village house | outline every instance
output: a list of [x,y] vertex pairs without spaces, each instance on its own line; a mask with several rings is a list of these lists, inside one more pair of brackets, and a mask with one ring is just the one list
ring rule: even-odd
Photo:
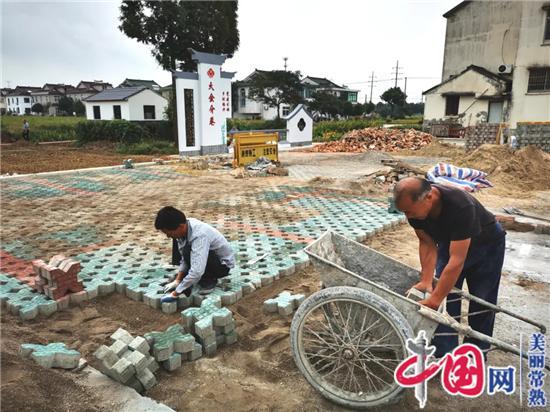
[[86,108],[86,116],[88,120],[111,120],[122,119],[130,121],[154,121],[163,120],[165,111],[168,103],[166,99],[156,92],[144,86],[136,87],[120,87],[107,89],[84,100]]
[[442,81],[424,92],[425,100],[424,122],[426,127],[440,123],[454,123],[461,127],[472,126],[481,123],[505,123],[513,130],[519,122],[550,122],[550,3],[537,1],[521,2],[497,1],[464,1],[443,15],[447,20]]

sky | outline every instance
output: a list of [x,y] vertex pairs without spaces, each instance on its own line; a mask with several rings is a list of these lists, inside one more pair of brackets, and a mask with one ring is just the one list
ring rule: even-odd
[[[256,68],[264,70],[283,69],[286,56],[288,70],[299,70],[301,74],[327,78],[335,83],[359,90],[359,102],[370,100],[370,79],[374,71],[373,101],[377,102],[383,91],[395,85],[395,62],[399,61],[398,85],[403,89],[406,76],[408,101],[420,102],[423,91],[440,82],[441,77],[446,20],[441,15],[458,4],[459,0],[331,0],[240,0],[238,23],[241,44],[233,57],[224,63],[224,71],[237,71],[235,79],[243,79]],[[2,69],[0,81],[2,87],[41,86],[45,83],[63,83],[75,85],[82,80],[104,80],[116,86],[126,78],[151,79],[163,86],[171,83],[171,74],[158,66],[148,46],[128,38],[118,29],[120,0],[90,1],[60,0],[54,1],[0,0]]]

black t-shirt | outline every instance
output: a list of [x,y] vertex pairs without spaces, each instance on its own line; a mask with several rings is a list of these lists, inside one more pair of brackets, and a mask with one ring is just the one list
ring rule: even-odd
[[504,237],[504,232],[497,229],[494,215],[485,209],[478,200],[468,193],[461,189],[434,184],[431,185],[435,187],[440,191],[442,205],[440,214],[436,220],[429,217],[424,220],[414,219],[409,219],[409,224],[416,229],[422,230],[432,237],[436,243],[445,242],[449,242],[455,240],[462,240],[470,238],[472,246],[490,243]]

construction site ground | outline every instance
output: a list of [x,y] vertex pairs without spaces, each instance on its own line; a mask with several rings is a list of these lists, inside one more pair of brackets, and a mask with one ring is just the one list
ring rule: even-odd
[[[119,168],[87,175],[67,174],[53,178],[43,175],[18,180],[2,179],[2,249],[7,244],[20,261],[30,262],[34,257],[47,259],[58,252],[73,256],[98,244],[111,245],[131,244],[144,245],[164,255],[168,264],[171,249],[166,238],[153,230],[155,212],[164,205],[178,206],[189,215],[211,223],[222,222],[234,238],[240,229],[222,220],[225,215],[239,216],[249,224],[262,222],[277,227],[298,219],[311,217],[316,211],[298,210],[295,202],[313,195],[325,199],[369,199],[381,206],[388,200],[388,184],[374,184],[372,174],[388,153],[340,154],[290,152],[281,155],[283,166],[289,166],[290,176],[245,178],[237,179],[226,169],[192,170],[181,164],[142,167],[128,171]],[[319,290],[319,277],[310,265],[246,296],[229,306],[237,322],[238,342],[231,346],[222,346],[214,356],[187,363],[174,372],[160,372],[157,384],[146,395],[176,410],[243,410],[247,411],[344,410],[323,398],[307,383],[294,364],[289,342],[290,319],[262,312],[263,302],[284,290],[307,295]],[[115,292],[53,314],[27,321],[2,310],[1,322],[1,405],[4,410],[35,411],[108,411],[125,409],[116,400],[83,384],[83,377],[76,373],[43,368],[17,355],[21,343],[65,342],[93,363],[92,353],[119,327],[140,335],[153,330],[160,330],[181,320],[179,313],[168,315]],[[495,188],[487,189],[476,195],[484,205],[495,209],[510,204],[532,213],[547,213],[550,196],[550,184],[535,177],[536,182],[523,180],[493,165]],[[523,279],[505,273],[500,288],[499,305],[550,326],[550,284]],[[519,398],[500,394],[470,399],[446,395],[438,379],[429,382],[427,411],[441,410],[441,405],[453,410],[509,411],[519,409]],[[417,239],[407,224],[400,224],[368,238],[364,243],[411,266],[419,267]],[[435,145],[416,152],[395,153],[419,167],[428,168],[433,162],[447,159],[459,163],[468,159],[459,148]],[[495,336],[516,343],[520,333],[534,330],[513,319],[498,315]],[[491,351],[488,364],[497,366],[518,365],[518,357]],[[399,404],[383,408],[390,411],[415,410],[419,407],[411,389]],[[473,167],[497,161],[502,153],[480,155],[471,161]],[[40,161],[34,172],[49,170],[60,158],[50,157],[51,164]],[[107,165],[84,161],[69,168]],[[111,161],[118,165],[124,156]],[[39,185],[42,191],[30,190]],[[550,167],[546,157],[541,160]],[[507,159],[510,167],[515,160]]]

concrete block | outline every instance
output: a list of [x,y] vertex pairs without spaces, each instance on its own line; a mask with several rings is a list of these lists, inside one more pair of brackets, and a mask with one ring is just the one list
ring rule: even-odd
[[81,303],[87,300],[88,299],[88,295],[87,291],[82,291],[74,293],[73,293],[69,295],[69,300],[72,305]]
[[292,302],[288,301],[283,301],[285,302],[279,302],[278,305],[278,311],[279,315],[286,316],[288,316],[292,314],[294,309]]
[[163,313],[169,314],[174,313],[176,312],[178,308],[177,306],[177,302],[172,302],[168,303],[164,302],[166,303],[161,303],[161,308]]
[[217,349],[217,345],[216,341],[204,346],[204,352],[206,356],[212,356],[216,353]]
[[138,373],[142,371],[147,368],[148,362],[147,357],[142,353],[138,351],[130,351],[131,353],[127,356],[124,357],[132,364],[137,374]]
[[155,377],[153,373],[148,369],[145,369],[136,374],[136,377],[143,386],[144,389],[147,390],[153,387],[157,382]]
[[149,356],[147,359],[147,369],[148,369],[153,373],[154,373],[159,369],[159,365],[153,356]]
[[121,340],[115,340],[113,344],[109,347],[118,357],[122,357],[124,353],[128,350],[128,345]]
[[131,334],[125,330],[121,328],[119,328],[109,337],[113,340],[119,340],[123,342],[128,345],[132,342],[134,338],[133,338]]
[[58,310],[61,310],[68,309],[70,305],[70,298],[67,294],[67,296],[65,296],[56,300]]
[[103,370],[111,368],[119,360],[119,356],[110,348],[104,345],[100,346],[93,355],[100,361]]
[[168,359],[162,362],[162,365],[164,369],[169,371],[173,371],[181,367],[182,357],[181,359],[181,354],[177,353],[172,353]]
[[114,375],[119,382],[124,383],[128,382],[133,375],[135,375],[135,370],[131,362],[127,359],[123,357],[117,362],[111,368]]
[[136,336],[128,346],[131,350],[140,352],[145,355],[149,355],[150,347],[146,339],[140,336]]
[[196,343],[195,343],[193,351],[189,352],[187,355],[188,362],[189,361],[193,361],[200,358],[202,355],[202,347],[200,344]]

